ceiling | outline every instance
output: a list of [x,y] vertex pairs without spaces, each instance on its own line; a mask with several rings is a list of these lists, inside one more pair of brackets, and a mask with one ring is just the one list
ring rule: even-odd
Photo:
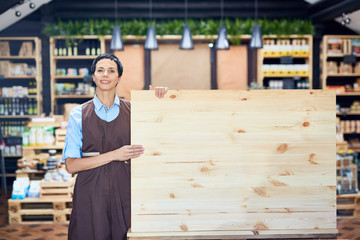
[[[360,0],[258,0],[258,14],[259,18],[295,18],[312,19],[315,24],[336,20],[342,22],[340,17],[343,13],[347,13],[352,20],[347,27],[360,34]],[[114,19],[114,0],[52,0],[51,2],[43,6],[38,10],[28,16],[28,19],[52,21],[58,18],[65,19],[76,19],[103,18]],[[153,18],[157,19],[180,18],[184,18],[184,0],[175,0],[171,1],[163,0],[153,0],[152,3]],[[188,14],[190,18],[220,18],[220,0],[188,0]],[[118,12],[119,18],[149,18],[149,0],[118,0]],[[231,18],[253,18],[255,14],[255,7],[254,0],[224,0],[224,17]],[[0,14],[2,14],[19,3],[32,0],[1,0],[0,10]]]

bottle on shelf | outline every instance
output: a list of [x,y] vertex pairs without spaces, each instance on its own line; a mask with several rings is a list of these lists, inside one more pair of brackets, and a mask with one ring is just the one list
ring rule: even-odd
[[97,50],[96,45],[97,45],[96,42],[98,41],[94,40],[91,42],[91,55],[95,56],[96,54],[96,48]]
[[33,94],[33,95],[37,95],[37,83],[35,80],[33,83],[33,92],[32,90]]
[[0,98],[0,115],[4,115],[5,113],[4,99],[2,98]]
[[67,48],[67,56],[72,56],[73,55],[72,52],[72,46],[70,43]]
[[6,97],[4,100],[4,115],[8,115],[9,113],[8,104],[8,100]]
[[38,114],[37,101],[36,99],[32,99],[33,101],[33,115],[37,115]]
[[59,45],[58,41],[55,41],[54,51],[53,55],[54,53],[54,56],[58,56],[59,54],[59,48],[58,50]]
[[55,41],[58,43],[58,54],[59,56],[63,56],[63,54],[62,41],[59,40]]
[[75,40],[73,50],[73,55],[76,56],[78,55],[78,45],[77,47],[78,44]]
[[88,41],[86,41],[86,45],[85,54],[86,56],[90,56],[90,52],[91,54],[90,49],[90,42]]
[[64,39],[63,41],[63,46],[62,44],[63,47],[63,51],[62,49],[63,55],[63,56],[67,56],[67,52],[66,43]]
[[101,50],[100,41],[97,41],[97,51],[96,55],[100,55],[101,54]]

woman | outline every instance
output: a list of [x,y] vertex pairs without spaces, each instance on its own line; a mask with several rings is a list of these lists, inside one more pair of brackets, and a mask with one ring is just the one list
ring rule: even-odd
[[[63,156],[63,160],[65,160],[66,168],[69,173],[78,173],[74,190],[73,205],[70,221],[68,239],[83,239],[89,240],[94,239],[126,239],[126,234],[130,225],[130,160],[138,157],[145,152],[141,145],[130,145],[130,102],[119,98],[116,94],[116,87],[121,78],[123,70],[122,64],[116,56],[108,54],[101,54],[93,61],[90,72],[97,87],[95,98],[73,109],[70,114]],[[168,89],[163,87],[157,87],[154,94],[160,98],[164,96]]]

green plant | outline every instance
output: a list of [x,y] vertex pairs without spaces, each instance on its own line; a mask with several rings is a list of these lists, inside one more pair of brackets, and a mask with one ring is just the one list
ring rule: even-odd
[[[43,34],[47,36],[64,36],[68,45],[74,41],[74,36],[92,35],[103,36],[112,34],[112,29],[115,23],[106,19],[96,19],[69,21],[63,21],[59,19],[55,22],[46,24],[43,30]],[[278,36],[294,34],[302,35],[307,34],[314,34],[314,27],[311,21],[299,19],[279,19],[269,20],[265,18],[258,20],[263,35],[274,34]],[[233,45],[241,45],[241,35],[247,34],[251,34],[254,23],[254,19],[242,19],[237,18],[233,19],[225,19],[224,24],[227,29],[229,39]],[[217,35],[218,28],[220,27],[221,21],[212,19],[189,19],[188,23],[191,29],[193,36],[198,35],[203,35],[212,41],[213,36]],[[121,28],[123,38],[127,35],[142,36],[146,35],[147,28],[150,24],[149,20],[140,19],[120,20],[118,24]],[[182,35],[182,27],[184,23],[184,19],[172,19],[170,20],[163,20],[153,21],[156,31],[158,35]]]

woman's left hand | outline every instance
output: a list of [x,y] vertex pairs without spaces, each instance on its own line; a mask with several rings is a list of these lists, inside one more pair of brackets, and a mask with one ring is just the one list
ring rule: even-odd
[[155,89],[153,89],[153,88],[150,84],[149,86],[149,90],[155,90],[155,96],[159,98],[163,98],[168,91],[170,89],[167,87],[155,87]]

